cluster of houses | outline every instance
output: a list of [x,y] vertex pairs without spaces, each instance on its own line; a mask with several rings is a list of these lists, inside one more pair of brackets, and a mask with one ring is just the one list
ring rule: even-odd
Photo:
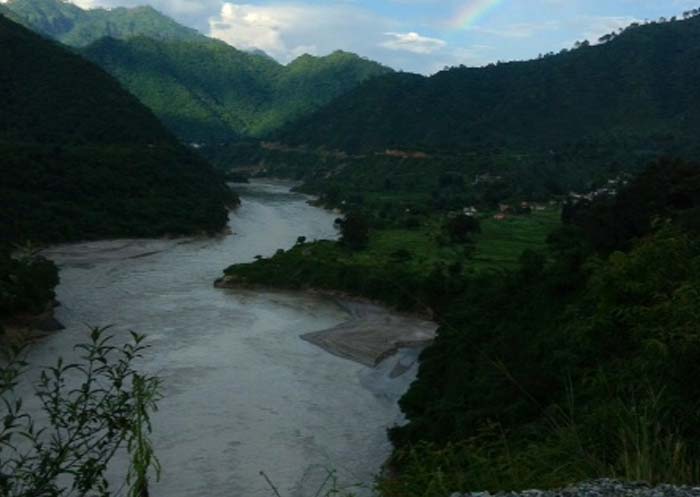
[[[582,201],[591,201],[597,198],[605,196],[615,196],[620,189],[629,183],[629,179],[623,175],[607,181],[604,186],[587,193],[582,193],[570,192],[566,199],[552,200],[546,203],[542,203],[526,201],[512,204],[504,203],[499,204],[498,211],[491,217],[497,221],[504,221],[514,216],[529,214],[533,212],[539,212],[558,208],[564,200],[573,204]],[[476,176],[473,185],[494,183],[502,180],[501,176],[485,173]],[[480,215],[480,211],[474,206],[468,206],[459,211],[449,213],[453,216],[463,215],[470,217],[476,217]]]
[[473,185],[474,186],[485,184],[492,184],[501,182],[503,179],[503,177],[499,175],[494,175],[490,173],[485,173],[476,175],[474,180]]
[[626,186],[629,180],[619,177],[607,181],[606,185],[593,191],[584,194],[580,194],[575,192],[570,192],[568,195],[568,201],[574,204],[583,201],[592,201],[597,198],[615,196],[620,188]]
[[431,156],[423,152],[417,151],[410,151],[394,149],[388,149],[383,152],[378,152],[374,155],[382,155],[391,157],[395,157],[407,159],[427,159]]
[[514,215],[524,215],[532,213],[534,211],[543,211],[547,210],[547,206],[539,203],[535,203],[526,201],[523,201],[519,204],[514,205],[508,204],[499,204],[499,212],[494,215],[493,218],[499,221],[503,221]]
[[[499,204],[499,211],[492,218],[498,221],[503,221],[514,215],[521,215],[528,214],[534,211],[545,211],[548,207],[542,204],[524,201],[519,204],[514,205],[508,204]],[[473,206],[469,206],[462,209],[462,214],[469,217],[475,217],[479,215],[479,212],[477,208]]]

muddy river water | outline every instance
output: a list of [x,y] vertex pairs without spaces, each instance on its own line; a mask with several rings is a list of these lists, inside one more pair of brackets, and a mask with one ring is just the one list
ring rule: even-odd
[[[32,364],[50,364],[60,355],[70,358],[73,346],[87,338],[87,325],[114,325],[111,332],[124,341],[129,329],[147,334],[150,348],[139,367],[162,378],[164,397],[153,420],[155,449],[163,468],[161,481],[151,486],[152,497],[258,497],[274,495],[259,472],[264,470],[285,497],[312,497],[329,469],[335,469],[342,485],[371,481],[390,451],[385,429],[402,420],[396,403],[416,374],[416,350],[404,350],[374,368],[339,358],[298,337],[303,334],[336,326],[348,318],[346,310],[331,300],[302,294],[268,293],[215,289],[212,283],[230,263],[252,261],[256,255],[271,256],[277,249],[291,247],[300,235],[309,240],[338,237],[332,223],[337,215],[308,205],[306,196],[289,192],[289,185],[267,181],[238,188],[244,202],[229,220],[233,234],[214,239],[92,242],[55,247],[46,253],[62,267],[56,316],[67,328],[37,343],[31,354]],[[116,482],[122,469],[118,460],[112,474]]]

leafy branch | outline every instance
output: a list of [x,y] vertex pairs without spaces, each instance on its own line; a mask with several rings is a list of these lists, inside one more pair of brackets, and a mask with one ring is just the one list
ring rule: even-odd
[[147,348],[143,343],[144,336],[131,332],[131,342],[121,346],[113,345],[113,337],[107,334],[107,328],[93,328],[88,343],[76,346],[81,359],[74,363],[66,363],[60,358],[56,365],[42,370],[35,388],[35,394],[47,419],[40,424],[33,413],[26,409],[22,398],[17,395],[16,388],[27,368],[22,349],[13,349],[0,367],[0,417],[0,494],[9,497],[54,497],[95,495],[105,497],[112,495],[105,473],[110,462],[119,449],[125,448],[131,457],[127,478],[130,497],[148,496],[148,475],[151,468],[159,478],[160,466],[153,452],[149,436],[151,432],[150,414],[156,410],[160,387],[160,379],[138,373],[132,365]]

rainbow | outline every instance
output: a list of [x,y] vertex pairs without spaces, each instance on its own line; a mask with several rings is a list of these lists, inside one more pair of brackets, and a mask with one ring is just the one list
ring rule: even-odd
[[504,1],[505,0],[468,0],[467,4],[459,10],[455,17],[449,23],[454,29],[465,29],[473,25],[481,18]]

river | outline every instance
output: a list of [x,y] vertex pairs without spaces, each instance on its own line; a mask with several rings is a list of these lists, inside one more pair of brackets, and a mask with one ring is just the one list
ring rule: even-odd
[[[402,420],[396,402],[415,376],[416,351],[405,350],[374,369],[334,356],[299,338],[301,334],[333,327],[347,319],[347,313],[331,300],[299,294],[247,292],[215,289],[212,283],[229,264],[254,260],[256,255],[271,256],[277,249],[291,247],[299,235],[311,240],[337,237],[333,213],[310,206],[305,196],[290,192],[288,184],[261,181],[237,188],[244,202],[229,220],[233,234],[214,239],[104,241],[58,246],[46,253],[61,266],[61,283],[57,290],[60,303],[56,316],[67,328],[35,344],[30,356],[32,365],[52,364],[57,356],[71,357],[73,346],[87,338],[87,325],[110,325],[118,340],[125,340],[129,329],[147,334],[149,349],[140,368],[163,379],[164,397],[153,420],[155,449],[163,468],[161,482],[151,484],[153,497],[268,497],[274,495],[259,473],[263,469],[285,497],[312,497],[328,469],[336,470],[343,486],[359,482],[370,483],[390,451],[385,429]],[[407,372],[394,379],[389,373],[400,362]],[[112,479],[123,469],[117,460]]]

